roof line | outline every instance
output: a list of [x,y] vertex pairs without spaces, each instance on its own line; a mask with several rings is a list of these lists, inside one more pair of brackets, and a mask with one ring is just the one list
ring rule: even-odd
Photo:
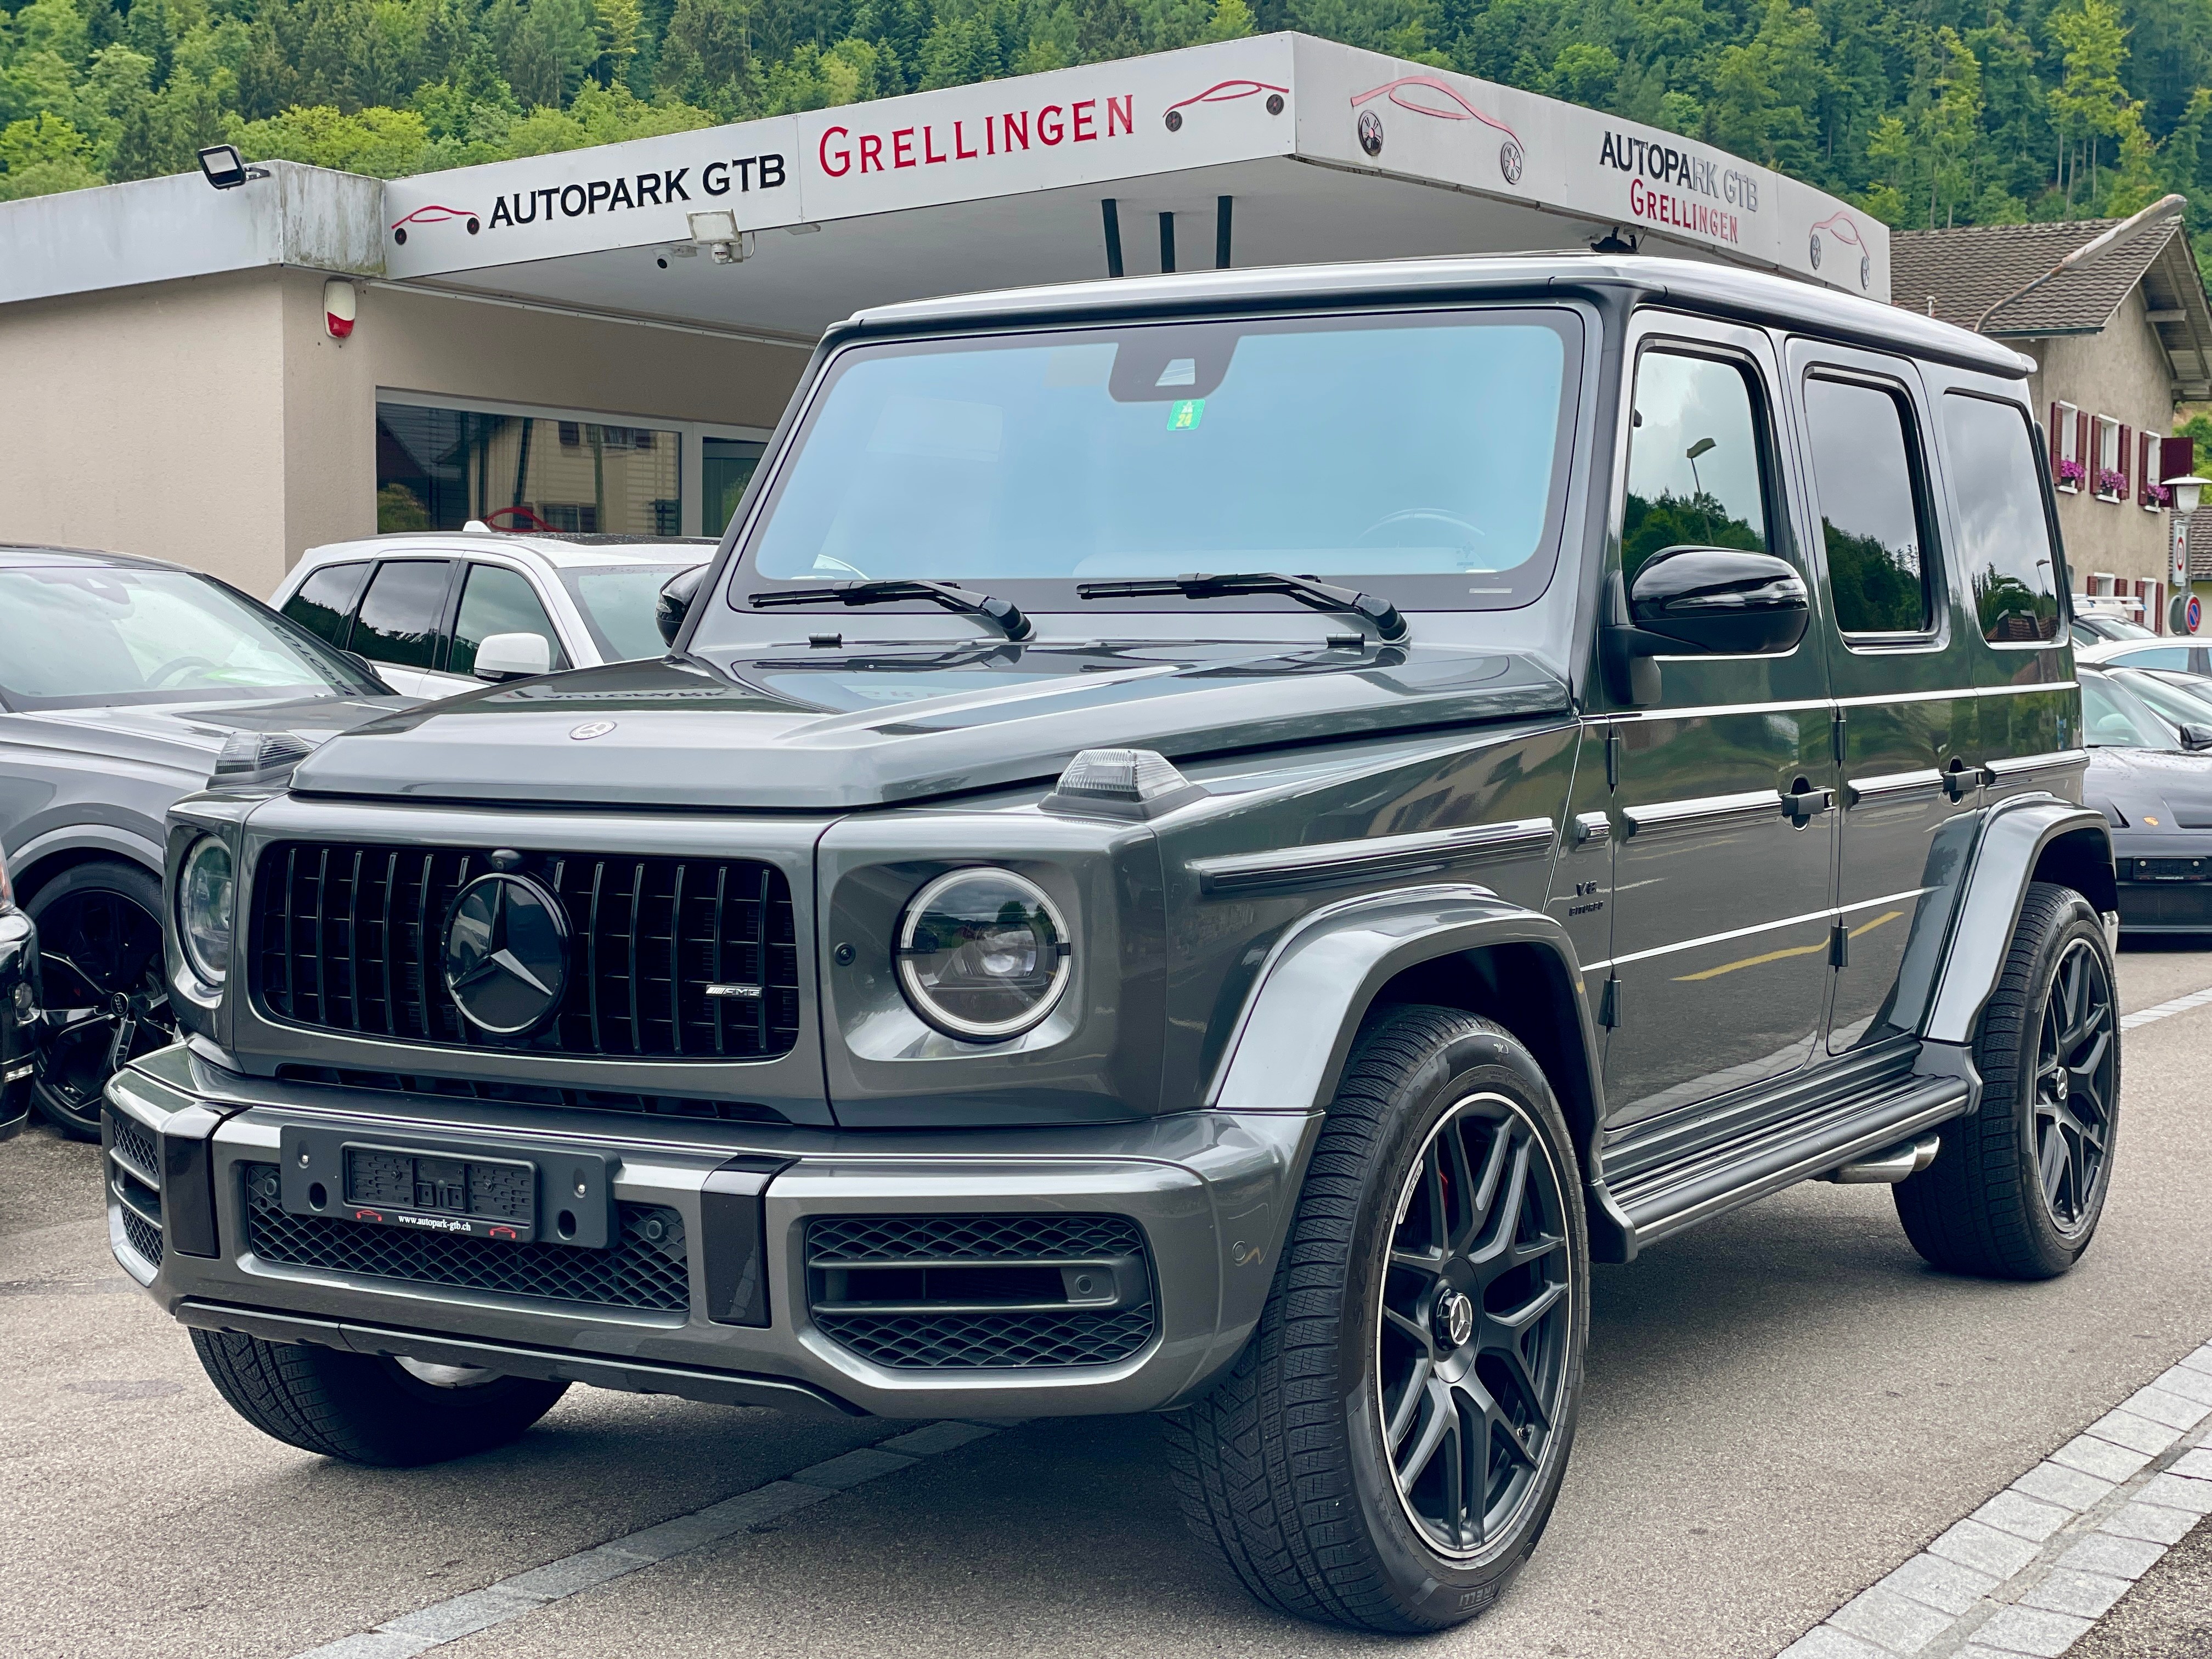
[[2020,299],[2061,275],[2077,269],[2136,237],[2155,217],[2170,221],[2178,219],[2186,206],[2186,198],[2179,194],[2168,194],[2063,257],[2052,269],[1989,306],[1975,320],[1974,331],[1982,331],[1990,317],[2003,307]]

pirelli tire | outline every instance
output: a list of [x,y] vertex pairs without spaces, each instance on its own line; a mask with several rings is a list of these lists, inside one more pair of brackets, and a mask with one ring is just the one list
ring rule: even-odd
[[1454,1626],[1486,1610],[1528,1558],[1547,1522],[1572,1446],[1589,1320],[1589,1251],[1572,1135],[1541,1068],[1504,1027],[1458,1009],[1409,1006],[1381,1013],[1359,1037],[1322,1128],[1256,1334],[1224,1380],[1206,1398],[1167,1419],[1170,1469],[1187,1520],[1262,1602],[1296,1616],[1385,1633],[1418,1633]]
[[448,1461],[511,1443],[542,1418],[566,1390],[565,1382],[503,1376],[465,1368],[437,1366],[307,1345],[283,1345],[233,1333],[193,1330],[192,1342],[204,1370],[222,1395],[243,1419],[274,1438],[320,1455],[373,1467],[413,1467]]

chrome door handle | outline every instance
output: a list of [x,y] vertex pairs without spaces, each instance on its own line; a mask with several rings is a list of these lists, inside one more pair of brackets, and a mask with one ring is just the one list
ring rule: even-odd
[[1784,811],[1794,823],[1802,825],[1833,805],[1833,791],[1826,788],[1816,788],[1798,792],[1779,792]]
[[1981,787],[1985,780],[1984,769],[1978,765],[1968,766],[1956,766],[1942,773],[1943,787],[1948,799],[1954,803],[1962,800],[1971,793]]

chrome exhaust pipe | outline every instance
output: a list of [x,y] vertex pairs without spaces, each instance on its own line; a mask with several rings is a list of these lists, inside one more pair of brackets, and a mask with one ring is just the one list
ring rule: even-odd
[[1823,1178],[1839,1184],[1896,1184],[1923,1170],[1933,1162],[1941,1146],[1940,1135],[1930,1133],[1881,1152],[1850,1162],[1827,1173]]

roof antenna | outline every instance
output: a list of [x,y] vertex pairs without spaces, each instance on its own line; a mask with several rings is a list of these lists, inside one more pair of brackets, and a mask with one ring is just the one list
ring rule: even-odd
[[1591,252],[1601,254],[1632,254],[1638,252],[1638,240],[1633,237],[1623,238],[1619,226],[1615,225],[1602,237],[1591,245]]

